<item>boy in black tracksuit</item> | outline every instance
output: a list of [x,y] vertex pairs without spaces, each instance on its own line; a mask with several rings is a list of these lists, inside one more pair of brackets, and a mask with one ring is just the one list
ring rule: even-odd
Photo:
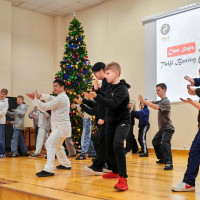
[[101,124],[98,123],[99,119],[99,114],[101,111],[104,112],[104,110],[99,110],[100,108],[99,103],[98,103],[95,101],[89,100],[85,98],[81,99],[80,97],[77,101],[77,99],[74,100],[80,105],[81,110],[82,110],[88,114],[91,115],[95,115],[95,119],[97,127],[98,128],[93,137],[95,137],[94,144],[95,149],[96,153],[96,157],[93,162],[93,163],[90,167],[86,167],[85,165],[84,169],[92,174],[97,175],[102,175],[104,166],[106,161],[106,152],[105,133],[105,123]]
[[[105,118],[106,108],[105,106],[100,104],[95,101],[89,100],[85,98],[91,98],[84,93],[86,97],[82,99],[80,98],[76,101],[80,106],[83,111],[91,115],[95,115],[95,119],[96,123],[98,129],[97,130],[92,137],[92,139],[95,149],[96,153],[96,157],[93,159],[93,163],[91,166],[87,167],[85,165],[84,169],[90,173],[96,175],[102,175],[103,171],[103,167],[105,166],[106,160],[106,151],[105,130],[105,126],[106,122]],[[105,74],[104,70],[105,68],[105,64],[101,62],[98,62],[93,65],[92,70],[97,80],[102,80],[101,91],[105,92],[108,85],[108,83],[105,78]],[[109,165],[108,163],[108,167],[109,169]]]
[[101,104],[106,106],[107,110],[106,115],[106,142],[107,158],[110,166],[112,170],[112,172],[103,175],[103,178],[119,178],[118,183],[113,187],[119,190],[124,191],[128,189],[127,180],[126,181],[127,176],[126,169],[126,160],[124,148],[124,141],[129,131],[130,127],[131,120],[128,105],[130,100],[129,95],[128,88],[130,87],[124,80],[119,82],[119,78],[121,70],[119,63],[112,62],[106,66],[105,70],[106,76],[106,80],[111,84],[107,86],[106,94],[99,90],[97,84],[94,88],[98,93],[90,92],[91,97],[96,101]]

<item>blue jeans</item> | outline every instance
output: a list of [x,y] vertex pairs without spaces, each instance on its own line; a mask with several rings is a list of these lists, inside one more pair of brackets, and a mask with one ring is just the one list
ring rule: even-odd
[[0,124],[0,155],[5,154],[6,150],[5,152],[5,124]]
[[24,152],[24,154],[28,153],[28,150],[27,150],[23,136],[23,131],[19,129],[14,129],[14,130],[11,142],[11,152],[14,154],[18,154],[18,143],[23,154]]
[[81,139],[81,155],[85,155],[88,151],[88,154],[92,156],[96,156],[96,153],[94,148],[93,143],[91,140],[91,129],[92,125],[91,120],[90,118],[83,118],[83,129]]
[[188,161],[187,169],[184,176],[183,182],[184,182],[192,186],[195,186],[195,180],[198,174],[200,161],[200,128],[197,133],[190,149]]

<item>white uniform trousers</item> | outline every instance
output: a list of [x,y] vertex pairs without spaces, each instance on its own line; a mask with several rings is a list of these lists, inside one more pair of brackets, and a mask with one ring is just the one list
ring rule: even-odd
[[63,137],[59,128],[57,126],[51,133],[46,142],[47,158],[47,162],[43,170],[51,173],[55,173],[54,172],[55,154],[56,155],[59,163],[63,166],[67,167],[71,167],[71,163],[67,157],[63,146],[62,145],[66,137]]
[[37,137],[36,146],[35,154],[40,154],[43,146],[44,145],[46,140],[47,140],[48,136],[48,133],[45,128],[43,128],[39,127],[38,129],[38,133]]

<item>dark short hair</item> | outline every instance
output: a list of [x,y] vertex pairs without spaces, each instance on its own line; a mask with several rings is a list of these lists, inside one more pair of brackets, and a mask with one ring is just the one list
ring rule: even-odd
[[155,86],[157,87],[161,87],[161,89],[166,89],[167,91],[167,87],[165,83],[160,83]]
[[94,64],[92,68],[93,73],[94,72],[97,72],[101,70],[102,68],[104,71],[105,67],[105,63],[101,62],[98,62]]
[[59,87],[64,86],[65,89],[65,82],[61,79],[56,79],[56,81],[55,79],[53,83],[57,83],[61,86]]

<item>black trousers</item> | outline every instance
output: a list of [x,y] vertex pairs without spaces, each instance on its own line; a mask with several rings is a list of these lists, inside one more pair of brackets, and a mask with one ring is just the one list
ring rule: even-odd
[[106,162],[106,148],[105,131],[105,125],[101,125],[101,127],[100,125],[97,131],[96,131],[92,137],[92,139],[96,153],[96,156],[93,162],[92,168],[93,166],[96,169],[102,169],[104,166]]
[[110,168],[113,172],[113,173],[118,174],[119,172],[119,176],[122,177],[127,178],[126,167],[126,160],[124,148],[124,141],[126,138],[130,129],[130,124],[120,123],[116,125],[106,123],[106,150],[108,163]]
[[149,126],[147,126],[139,128],[139,131],[138,140],[141,147],[141,151],[143,151],[146,155],[148,152],[146,141],[146,136],[148,129],[149,131]]
[[157,158],[161,160],[165,163],[172,163],[172,157],[171,146],[171,142],[172,136],[174,132],[174,130],[161,130],[163,131],[158,131],[154,137],[152,141],[152,143],[154,147]]
[[138,151],[138,145],[133,132],[133,125],[131,125],[130,128],[129,132],[126,138],[126,145],[125,152],[129,152],[132,148],[132,153],[137,153]]

